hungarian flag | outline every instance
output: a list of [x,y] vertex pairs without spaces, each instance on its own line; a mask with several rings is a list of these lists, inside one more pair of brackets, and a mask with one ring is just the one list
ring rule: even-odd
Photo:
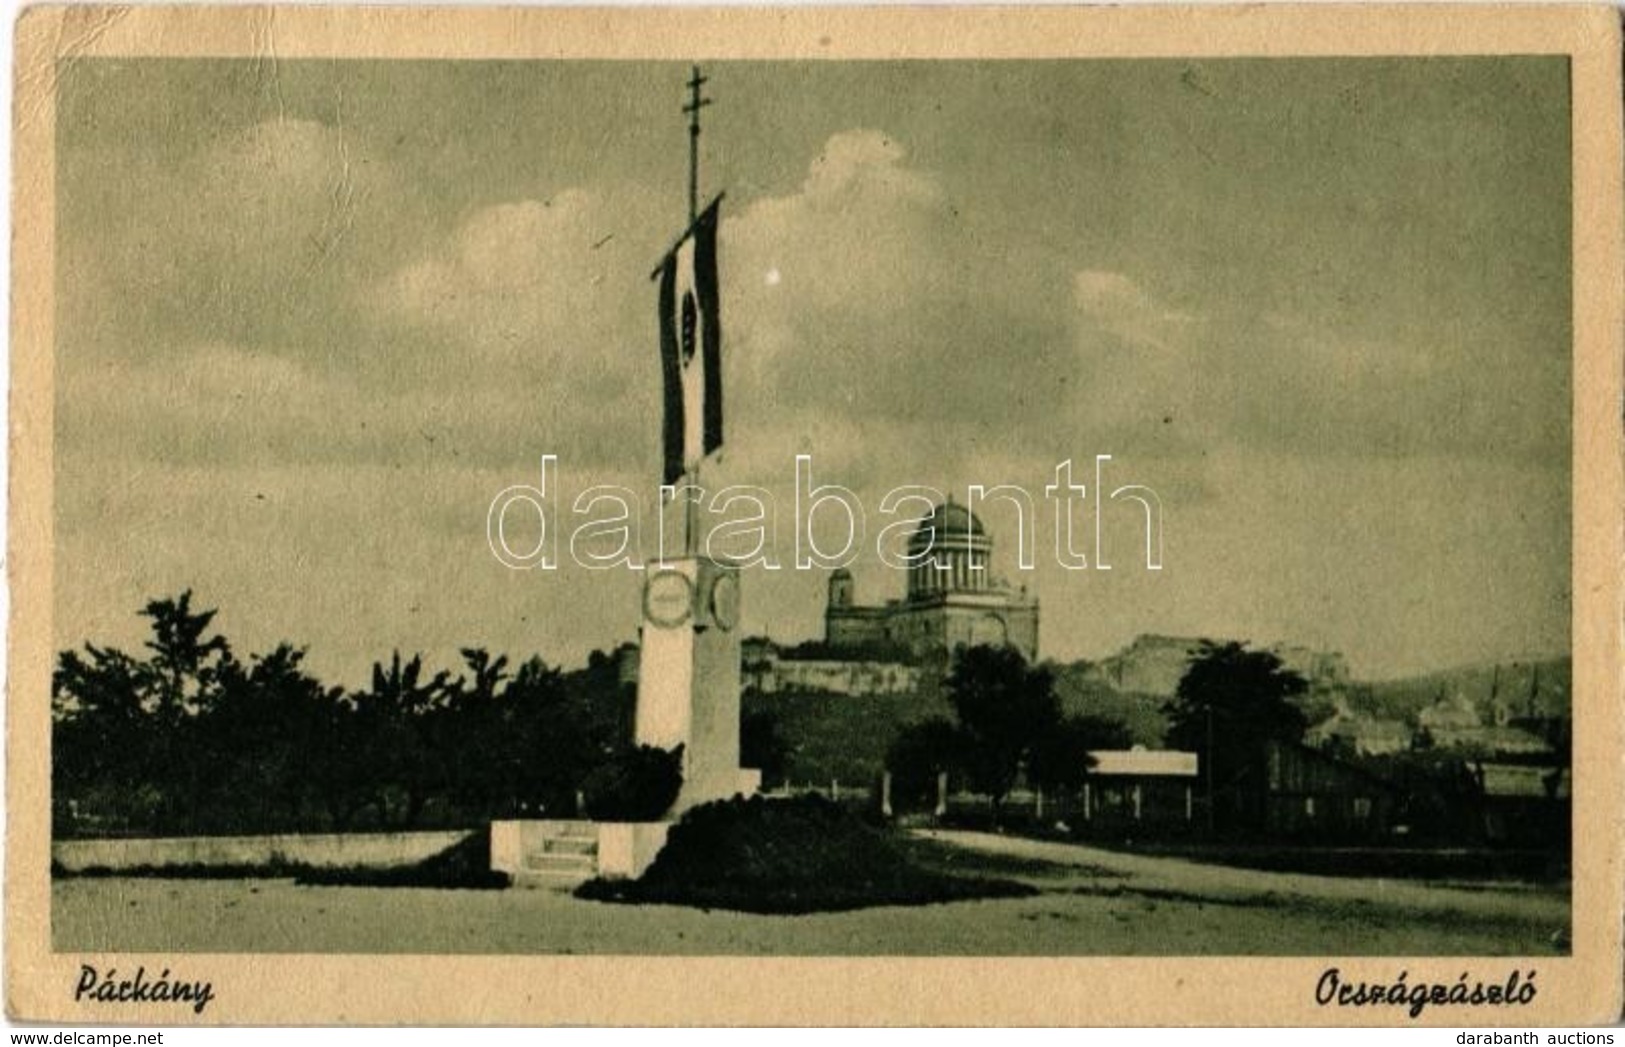
[[718,301],[718,276],[716,240],[720,196],[709,205],[664,260],[656,274],[659,280],[660,342],[664,389],[664,484],[672,485],[722,443],[721,328]]

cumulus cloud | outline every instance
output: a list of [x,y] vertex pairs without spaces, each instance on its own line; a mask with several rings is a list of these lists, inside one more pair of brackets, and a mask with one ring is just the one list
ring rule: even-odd
[[624,333],[625,300],[638,285],[630,281],[633,259],[614,241],[617,233],[626,234],[626,221],[601,196],[572,188],[545,200],[526,199],[480,208],[422,257],[392,273],[364,292],[370,316],[385,328],[414,327],[431,331],[480,363],[515,355],[520,347],[550,366],[573,360],[584,368],[592,363],[615,364],[627,355],[615,350]]
[[442,468],[533,468],[543,453],[556,454],[582,468],[600,472],[627,469],[635,421],[580,409],[574,398],[514,385],[501,374],[474,373],[461,383],[435,382],[381,389],[365,372],[310,366],[296,348],[279,354],[223,344],[209,344],[66,373],[58,385],[57,437],[59,449],[124,463],[165,462],[223,471],[271,466],[379,465],[418,471]]
[[1203,361],[1201,340],[1205,327],[1203,318],[1167,304],[1158,294],[1127,274],[1097,269],[1076,271],[1072,279],[1071,323],[1076,381],[1069,385],[1069,409],[1085,420],[1104,453],[1146,453],[1184,457],[1198,456],[1217,436],[1216,385],[1211,361]]
[[476,446],[488,445],[492,460],[555,453],[604,468],[654,460],[658,438],[658,374],[653,286],[646,277],[662,249],[665,224],[648,215],[647,198],[625,187],[613,194],[571,187],[547,197],[510,200],[479,208],[392,271],[355,290],[353,307],[364,316],[381,350],[371,369],[391,397],[438,407],[444,423]]
[[279,119],[253,125],[200,153],[198,178],[190,181],[189,199],[199,217],[199,235],[193,242],[206,252],[230,254],[278,268],[316,265],[340,246],[377,186],[369,163],[353,160],[343,130],[311,120]]
[[751,274],[779,273],[778,283],[746,279],[738,284],[730,312],[754,332],[797,323],[796,310],[874,320],[886,309],[906,309],[903,292],[924,290],[943,281],[942,262],[931,259],[945,214],[944,197],[928,174],[910,169],[903,146],[877,131],[856,130],[836,134],[825,143],[796,193],[757,200],[725,224],[725,243],[733,270]]
[[859,129],[837,134],[831,137],[811,164],[800,195],[810,203],[828,208],[873,207],[885,202],[907,199],[929,204],[940,202],[942,193],[934,176],[905,166],[906,148],[879,130]]
[[1535,366],[1527,359],[1516,371],[1486,365],[1477,351],[1458,340],[1409,341],[1356,336],[1321,318],[1273,310],[1254,313],[1223,305],[1197,311],[1174,306],[1151,287],[1123,273],[1088,268],[1074,275],[1075,356],[1081,376],[1076,404],[1112,443],[1151,452],[1196,455],[1221,447],[1339,458],[1443,453],[1526,459],[1558,459],[1567,453],[1567,420],[1548,406],[1567,401],[1567,371],[1561,351]]
[[[888,444],[888,464],[901,473],[920,472],[914,462],[956,459],[966,435],[1054,403],[1053,382],[1023,380],[1058,365],[1060,348],[1036,274],[978,243],[958,219],[956,204],[932,173],[913,167],[903,143],[881,131],[859,129],[833,135],[822,147],[797,192],[756,201],[723,226],[724,261],[733,276],[724,304],[737,389],[753,411],[789,417],[797,440],[816,429],[811,417],[834,412],[854,428],[901,437],[905,442]],[[1011,358],[1024,361],[1019,374],[1010,367]]]
[[1074,276],[1074,293],[1080,316],[1131,344],[1168,353],[1175,348],[1173,343],[1194,319],[1190,314],[1170,308],[1158,302],[1132,279],[1120,273],[1098,270],[1081,270]]
[[321,344],[317,335],[350,328],[350,316],[339,305],[352,282],[381,265],[408,232],[416,206],[409,190],[388,163],[364,146],[351,142],[343,129],[308,119],[274,118],[225,133],[159,171],[140,161],[127,179],[109,171],[94,190],[75,190],[64,213],[63,253],[66,270],[76,274],[67,291],[74,306],[66,333],[81,352],[111,352],[132,333],[184,332],[187,342],[212,339],[271,347]]

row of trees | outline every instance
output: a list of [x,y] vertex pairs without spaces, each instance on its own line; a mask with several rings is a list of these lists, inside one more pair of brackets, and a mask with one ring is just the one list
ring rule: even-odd
[[[535,657],[518,665],[480,648],[464,649],[458,669],[430,672],[418,656],[375,664],[368,688],[327,686],[304,667],[304,651],[289,644],[244,658],[213,627],[215,611],[194,609],[190,592],[145,606],[151,633],[140,653],[93,645],[61,653],[53,679],[53,793],[59,833],[213,833],[470,825],[498,817],[577,814],[583,786],[618,777],[617,762],[630,759],[634,689],[621,683],[613,656],[595,651],[585,668],[565,673]],[[900,732],[887,753],[895,804],[929,806],[939,773],[947,772],[1000,804],[1020,780],[1057,794],[1077,790],[1089,772],[1091,750],[1128,748],[1129,728],[1113,719],[1063,714],[1050,667],[1029,665],[1009,647],[977,647],[958,652],[941,687],[952,715],[931,717]],[[1232,644],[1210,646],[1193,662],[1168,710],[1167,745],[1200,753],[1209,789],[1222,793],[1259,785],[1265,743],[1300,739],[1306,723],[1295,701],[1306,685],[1271,655]],[[755,710],[742,723],[743,762],[780,779],[790,744],[770,711]]]
[[507,657],[476,648],[464,649],[458,670],[430,672],[418,656],[374,665],[370,687],[351,690],[324,684],[304,668],[304,651],[286,643],[265,654],[241,657],[212,626],[215,611],[194,609],[190,592],[145,606],[151,636],[138,654],[96,645],[61,653],[53,678],[53,792],[58,832],[214,833],[461,825],[521,813],[574,814],[578,792],[593,770],[625,753],[631,738],[632,688],[620,685],[613,657],[596,651],[582,670],[564,672],[535,657],[514,667]]

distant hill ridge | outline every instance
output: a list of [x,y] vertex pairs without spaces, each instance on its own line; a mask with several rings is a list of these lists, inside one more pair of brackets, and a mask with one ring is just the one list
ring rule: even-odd
[[1349,691],[1349,708],[1376,718],[1414,721],[1421,710],[1443,699],[1464,701],[1489,717],[1496,705],[1503,706],[1511,718],[1566,719],[1572,716],[1572,658],[1558,657],[1464,666],[1396,679],[1362,683]]
[[[1567,655],[1458,666],[1415,675],[1372,681],[1353,679],[1335,670],[1318,676],[1299,667],[1310,657],[1300,653],[1297,659],[1285,657],[1283,652],[1304,652],[1309,649],[1282,645],[1273,648],[1287,664],[1310,678],[1315,690],[1340,696],[1352,714],[1414,723],[1420,711],[1444,699],[1469,705],[1491,721],[1496,704],[1502,706],[1508,718],[1554,719],[1571,716],[1572,660]],[[1124,710],[1124,720],[1159,706],[1174,696],[1188,660],[1200,650],[1201,640],[1146,634],[1107,659],[1075,661],[1056,665],[1064,699],[1085,711],[1107,714],[1109,710]],[[1319,665],[1331,667],[1341,664],[1330,654],[1321,654]]]

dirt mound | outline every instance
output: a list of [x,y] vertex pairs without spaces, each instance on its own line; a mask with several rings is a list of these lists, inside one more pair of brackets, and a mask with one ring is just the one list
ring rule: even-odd
[[1025,896],[1036,892],[1027,885],[937,872],[918,866],[896,839],[834,803],[817,797],[771,800],[758,797],[710,803],[689,811],[672,830],[667,844],[645,875],[637,881],[593,880],[578,889],[578,897],[633,903],[663,903],[763,913],[799,913],[846,910],[884,905],[916,905],[976,898]]

